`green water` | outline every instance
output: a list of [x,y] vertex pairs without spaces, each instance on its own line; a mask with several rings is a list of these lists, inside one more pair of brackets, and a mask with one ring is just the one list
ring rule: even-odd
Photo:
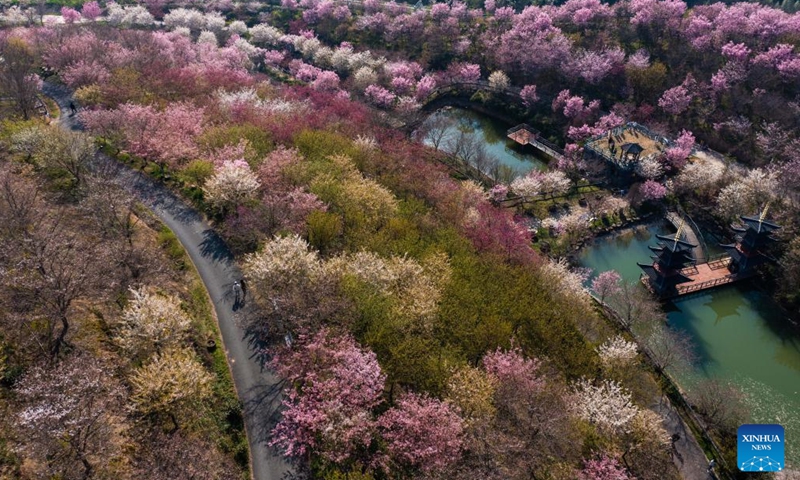
[[[691,372],[674,372],[674,376],[684,389],[690,389],[697,380],[704,377],[713,377],[731,381],[747,395],[754,423],[781,423],[786,429],[787,467],[797,469],[800,464],[800,337],[789,328],[789,322],[775,307],[770,298],[750,284],[742,283],[722,287],[676,300],[665,305],[669,323],[672,327],[687,332],[693,340],[698,360]],[[651,252],[646,247],[655,243],[655,234],[670,233],[666,223],[641,227],[617,235],[601,238],[581,251],[580,263],[598,273],[612,269],[616,270],[628,281],[638,280],[641,271],[635,262],[649,262]]]
[[[448,151],[452,151],[448,147],[461,131],[471,135],[482,143],[487,153],[498,160],[501,164],[511,168],[518,174],[523,174],[533,169],[544,169],[546,164],[542,159],[535,156],[535,150],[529,146],[521,146],[506,137],[506,132],[509,127],[500,122],[482,114],[465,109],[452,107],[448,107],[432,114],[427,121],[446,120],[451,124],[445,131],[443,140],[439,143],[439,148]],[[424,142],[430,146],[433,142],[427,137]]]

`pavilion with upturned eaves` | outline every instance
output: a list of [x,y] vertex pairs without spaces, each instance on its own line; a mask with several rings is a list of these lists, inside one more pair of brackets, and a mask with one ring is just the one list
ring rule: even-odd
[[768,261],[775,261],[763,251],[767,246],[777,240],[771,235],[782,227],[765,220],[766,210],[759,216],[741,216],[740,218],[745,227],[732,227],[737,234],[735,244],[720,245],[731,257],[729,268],[733,273],[742,273],[747,272]]
[[694,263],[692,250],[698,246],[680,239],[682,224],[675,236],[657,235],[657,239],[661,241],[655,246],[647,247],[655,253],[652,264],[637,263],[646,275],[649,285],[654,292],[660,296],[665,296],[675,291],[679,284],[691,282],[692,278],[681,272],[684,268]]

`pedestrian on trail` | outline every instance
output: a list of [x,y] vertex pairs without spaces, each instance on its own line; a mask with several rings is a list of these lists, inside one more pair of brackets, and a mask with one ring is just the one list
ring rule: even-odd
[[239,281],[235,281],[232,287],[234,295],[234,306],[238,306],[242,293],[242,289],[241,285]]
[[72,116],[76,115],[77,111],[75,104],[71,101],[69,105],[70,110],[71,112],[71,116]]
[[709,463],[707,472],[710,473],[714,470],[716,463],[715,459],[712,459]]
[[239,281],[242,294],[242,299],[244,302],[244,300],[246,296],[247,288],[246,283],[244,278],[243,278]]

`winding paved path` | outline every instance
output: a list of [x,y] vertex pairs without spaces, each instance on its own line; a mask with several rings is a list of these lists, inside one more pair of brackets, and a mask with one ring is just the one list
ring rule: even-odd
[[[263,368],[253,347],[243,331],[237,326],[232,299],[232,282],[242,276],[225,244],[198,212],[188,206],[165,187],[145,175],[122,164],[104,155],[98,154],[99,167],[110,170],[118,184],[136,197],[156,214],[175,234],[187,252],[198,271],[213,303],[232,375],[239,398],[243,406],[246,431],[250,449],[251,476],[256,480],[278,480],[290,475],[293,470],[285,459],[266,445],[267,434],[276,420],[276,412],[281,400],[281,380],[272,372]],[[62,113],[58,121],[60,127],[72,130],[82,130],[82,126],[75,117],[67,116],[72,99],[71,92],[63,87],[46,82],[42,91],[58,103]]]

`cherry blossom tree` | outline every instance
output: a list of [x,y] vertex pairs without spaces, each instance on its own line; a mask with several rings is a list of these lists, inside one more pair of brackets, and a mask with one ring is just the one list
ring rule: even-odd
[[382,437],[386,440],[388,453],[393,460],[403,465],[407,465],[428,473],[442,470],[460,458],[462,443],[463,421],[449,404],[424,395],[406,393],[398,399],[397,404],[382,415],[378,421],[381,428]]
[[481,76],[481,70],[479,65],[466,63],[464,64],[458,64],[455,68],[454,73],[456,81],[469,82],[476,82],[480,80]]
[[603,454],[595,458],[585,461],[583,470],[579,472],[579,480],[633,480],[623,465],[621,465],[617,459],[606,454]]
[[634,342],[630,342],[624,339],[620,334],[609,339],[597,348],[597,352],[604,366],[611,367],[629,364],[636,358],[637,352],[637,346]]
[[687,109],[691,102],[693,97],[686,87],[679,85],[665,91],[658,101],[658,104],[663,110],[672,115],[678,115],[682,113]]
[[388,108],[393,105],[397,98],[395,94],[384,88],[378,85],[368,85],[364,91],[365,96],[373,103],[377,106],[384,108]]
[[301,336],[297,341],[298,347],[281,351],[272,361],[274,367],[291,382],[283,402],[285,407],[280,421],[274,428],[271,444],[282,448],[289,457],[302,457],[312,452],[335,464],[343,464],[350,461],[361,460],[367,465],[371,460],[362,456],[371,443],[377,426],[371,411],[380,403],[385,379],[374,353],[359,347],[351,337],[334,335],[324,328],[312,336]]
[[535,255],[530,245],[530,233],[526,227],[515,219],[508,213],[485,202],[472,209],[468,210],[463,226],[464,233],[478,250],[500,254],[510,261],[525,264],[533,260]]
[[506,199],[507,195],[508,195],[509,189],[506,185],[502,184],[496,184],[490,191],[490,198],[495,201],[499,202]]
[[613,295],[619,292],[621,277],[614,269],[600,273],[592,282],[591,289],[600,296],[600,303],[604,303],[604,301],[609,295]]
[[[544,388],[545,382],[540,373],[541,362],[536,359],[526,358],[518,348],[507,351],[503,351],[499,349],[484,356],[482,363],[487,374],[497,382],[496,395],[508,397],[515,396],[517,391],[523,394],[533,394]],[[513,391],[504,390],[509,389]]]
[[72,8],[66,7],[61,7],[61,14],[63,18],[65,23],[70,24],[80,21],[81,17],[81,13],[76,10]]
[[572,406],[577,416],[611,432],[625,431],[639,410],[633,402],[630,395],[619,383],[609,380],[602,380],[596,383],[586,379],[581,379],[574,385],[574,394]]
[[540,99],[537,93],[537,89],[536,85],[526,85],[521,89],[520,95],[526,107],[530,108],[534,104]]
[[681,19],[687,8],[687,4],[680,0],[631,0],[627,7],[632,15],[631,20],[631,24],[649,26],[656,28],[665,27],[675,30],[679,28]]
[[94,21],[103,13],[97,1],[91,1],[83,4],[81,11],[81,15],[87,20]]
[[666,152],[666,157],[672,167],[679,170],[684,167],[694,147],[695,142],[695,138],[692,133],[683,129],[672,147],[668,148]]
[[120,133],[125,147],[132,153],[160,163],[165,163],[175,167],[199,154],[195,139],[203,132],[204,118],[204,109],[195,107],[186,103],[172,103],[161,112],[152,107],[128,103],[110,111],[97,110],[84,112],[82,118],[90,131],[103,134],[116,131]]
[[316,78],[312,83],[311,87],[318,90],[329,91],[336,91],[339,87],[339,76],[335,72],[331,71],[323,70],[318,74]]
[[227,210],[235,206],[243,204],[253,199],[260,187],[258,178],[245,161],[241,159],[225,161],[221,166],[217,168],[213,176],[207,180],[204,189],[208,201],[213,205],[223,210]]
[[642,197],[645,201],[654,201],[659,200],[665,197],[667,193],[666,187],[662,184],[653,180],[649,179],[640,185],[640,190]]

